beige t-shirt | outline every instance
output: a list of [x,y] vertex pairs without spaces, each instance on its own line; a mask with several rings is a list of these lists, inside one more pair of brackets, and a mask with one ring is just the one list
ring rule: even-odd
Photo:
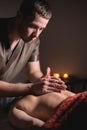
[[6,59],[6,57],[8,52],[11,53],[11,51],[7,51],[10,49],[6,49],[5,44],[6,43],[2,44],[0,41],[0,80],[4,80],[4,81],[16,83],[21,82],[26,82],[28,80],[27,75],[27,73],[26,66],[29,61],[31,61],[40,60],[38,59],[39,55],[39,39],[34,40],[32,43],[24,43],[22,39],[21,39],[15,49],[12,53],[7,63],[6,62],[7,57]]

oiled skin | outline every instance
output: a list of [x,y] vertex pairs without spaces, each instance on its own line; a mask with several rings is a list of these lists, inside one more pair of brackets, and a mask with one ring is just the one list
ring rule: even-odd
[[11,109],[11,110],[15,110],[17,109],[21,110],[25,112],[29,115],[34,116],[32,117],[36,117],[44,121],[48,120],[48,118],[50,118],[56,110],[61,102],[68,97],[71,96],[75,95],[75,94],[67,90],[62,90],[61,93],[54,92],[46,94],[39,96],[30,95],[26,96],[19,100],[15,102]]

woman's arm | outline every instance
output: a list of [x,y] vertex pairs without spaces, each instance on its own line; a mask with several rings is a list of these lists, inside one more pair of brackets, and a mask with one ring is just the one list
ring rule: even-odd
[[10,121],[12,125],[18,128],[21,128],[25,130],[26,127],[26,130],[32,130],[33,127],[42,127],[43,126],[45,122],[37,118],[35,118],[29,115],[25,112],[20,109],[18,109],[16,107],[12,108],[9,112],[9,115],[8,116]]

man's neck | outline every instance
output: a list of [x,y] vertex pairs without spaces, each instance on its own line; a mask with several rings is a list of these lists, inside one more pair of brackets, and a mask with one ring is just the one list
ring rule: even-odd
[[13,50],[19,42],[21,40],[19,39],[15,40],[11,43],[11,50]]

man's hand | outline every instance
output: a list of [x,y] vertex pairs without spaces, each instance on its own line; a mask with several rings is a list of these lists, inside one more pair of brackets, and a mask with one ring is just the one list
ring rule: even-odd
[[36,94],[34,95],[38,95],[45,94],[51,92],[61,92],[61,90],[66,90],[67,86],[66,86],[64,81],[63,81],[59,78],[57,78],[53,76],[50,75],[51,71],[49,67],[48,66],[46,75],[42,78],[41,79],[39,82],[35,83],[34,82],[31,88],[31,93]]
[[47,69],[47,73],[46,74],[42,79],[42,80],[50,82],[47,84],[51,87],[47,89],[50,89],[52,91],[61,92],[61,90],[64,90],[68,87],[64,84],[66,83],[59,78],[57,78],[53,76],[51,76],[51,70],[49,66]]

